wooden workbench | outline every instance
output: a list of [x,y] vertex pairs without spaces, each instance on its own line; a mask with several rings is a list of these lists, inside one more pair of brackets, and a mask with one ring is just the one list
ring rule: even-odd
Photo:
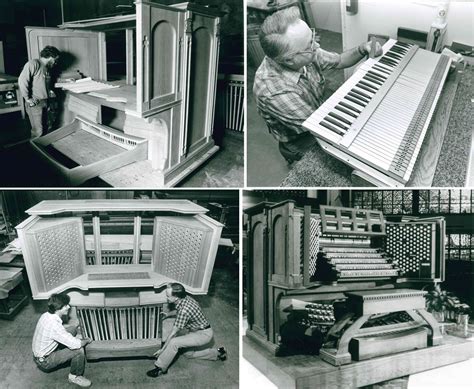
[[394,379],[466,360],[474,356],[474,343],[469,340],[447,335],[444,335],[442,345],[406,352],[391,355],[358,362],[353,362],[347,365],[337,367],[322,361],[319,356],[301,355],[282,357],[276,357],[259,345],[252,339],[247,336],[243,337],[243,356],[276,385],[280,388],[327,388],[334,389],[338,388],[345,389],[359,387]]
[[19,91],[18,84],[18,78],[13,76],[8,75],[0,72],[0,92],[10,90],[15,91],[17,103],[8,107],[4,107],[0,106],[0,114],[20,111],[23,119],[25,119],[25,110],[24,106],[23,99]]
[[[462,66],[448,76],[416,162],[412,175],[406,186],[411,187],[448,186],[464,186],[471,142],[473,116],[470,99],[472,98],[472,81],[474,77],[474,68],[470,66]],[[293,168],[280,185],[285,186],[355,186],[359,187],[372,186],[360,172],[352,171],[349,167],[329,156],[319,157],[318,153],[324,152],[319,147],[306,153],[301,160],[294,164]],[[311,169],[310,166],[320,163],[317,169]],[[456,109],[458,105],[466,109]],[[450,161],[457,161],[453,165]]]

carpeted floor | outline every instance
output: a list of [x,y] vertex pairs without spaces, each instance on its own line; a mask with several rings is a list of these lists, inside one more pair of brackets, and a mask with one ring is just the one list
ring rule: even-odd
[[466,185],[467,163],[469,159],[471,151],[472,138],[474,129],[474,111],[473,107],[474,91],[474,66],[470,65],[465,68],[456,93],[453,104],[450,118],[440,156],[433,181],[433,187],[441,187],[446,186],[461,187]]

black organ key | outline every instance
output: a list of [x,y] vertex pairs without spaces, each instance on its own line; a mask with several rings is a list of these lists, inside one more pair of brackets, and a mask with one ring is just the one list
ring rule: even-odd
[[343,124],[336,120],[328,116],[325,117],[324,120],[337,126],[341,128],[346,131],[347,131],[348,127],[343,125]]
[[388,75],[390,75],[390,72],[386,69],[382,67],[379,65],[374,65],[373,68],[380,72],[384,73]]
[[376,76],[369,75],[371,74],[366,74],[363,78],[366,80],[370,82],[378,85],[381,86],[383,85],[383,80],[380,79],[375,77]]
[[345,133],[346,132],[342,131],[323,120],[319,124],[324,127],[338,134],[339,135],[344,135]]
[[342,122],[347,124],[349,125],[353,124],[350,121],[339,115],[333,112],[330,112],[328,115],[337,119]]
[[370,89],[369,90],[370,92],[372,89],[375,94],[377,90],[377,88],[376,87],[366,82],[367,81],[360,80],[359,83],[364,86]]
[[350,91],[346,96],[350,96],[359,100],[364,103],[368,103],[369,101],[369,99],[367,99],[364,97],[358,94],[357,93],[357,92],[353,90],[354,91]]
[[359,117],[358,116],[349,110],[345,108],[339,103],[339,104],[335,106],[335,109],[340,111],[341,112],[345,113],[346,115],[351,116],[355,118]]
[[367,73],[373,77],[373,78],[378,79],[382,82],[383,82],[388,78],[383,76],[379,74],[378,74],[371,70],[370,69]]
[[403,58],[400,56],[390,52],[389,50],[385,55],[386,56],[390,58],[391,58],[396,61],[399,61]]
[[361,111],[350,105],[342,101],[339,104],[344,107],[353,111],[359,114],[361,113]]
[[[360,82],[356,84],[357,87],[364,90],[368,92],[375,93],[376,91],[369,87],[365,86],[359,81]],[[365,97],[370,99],[372,97],[368,95],[361,91],[358,91],[358,93]]]
[[[359,105],[363,107],[365,107],[367,103],[361,102],[361,100],[359,100],[350,96],[346,96],[345,99],[347,99],[347,100]],[[341,103],[342,105],[342,102]],[[360,111],[359,112],[360,114]]]

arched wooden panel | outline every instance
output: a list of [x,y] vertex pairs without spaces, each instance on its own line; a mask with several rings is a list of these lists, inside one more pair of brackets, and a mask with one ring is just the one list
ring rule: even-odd
[[265,302],[266,286],[265,263],[265,249],[264,226],[263,222],[257,222],[254,226],[251,233],[252,250],[251,255],[251,270],[252,274],[251,283],[249,286],[250,291],[253,296],[252,302],[253,310],[252,309],[253,317],[252,329],[265,334]]
[[152,60],[151,84],[152,100],[161,96],[171,94],[175,92],[176,66],[176,61],[177,33],[175,27],[167,21],[163,20],[153,26],[151,42],[152,48],[151,52]]
[[272,237],[273,237],[272,242],[273,246],[272,249],[273,257],[271,258],[272,262],[272,274],[276,274],[284,276],[286,273],[286,259],[287,255],[286,250],[286,241],[287,237],[286,226],[286,218],[278,214],[273,220]]

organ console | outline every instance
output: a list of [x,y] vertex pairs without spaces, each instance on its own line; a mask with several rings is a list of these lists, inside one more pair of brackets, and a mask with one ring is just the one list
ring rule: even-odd
[[31,216],[16,227],[21,243],[33,299],[47,299],[53,293],[65,292],[71,297],[71,318],[79,324],[83,336],[90,337],[94,341],[87,346],[87,359],[97,359],[107,357],[151,356],[161,345],[163,323],[162,314],[166,301],[165,289],[168,282],[181,282],[190,294],[206,294],[208,288],[222,228],[222,224],[206,216],[207,209],[186,200],[63,200],[59,201],[43,201],[26,211]]
[[449,57],[431,52],[414,45],[390,39],[383,45],[383,55],[377,58],[371,58],[364,62],[354,74],[325,102],[304,122],[303,126],[314,133],[323,149],[340,160],[361,171],[373,179],[375,184],[386,186],[404,186],[410,177],[449,69],[451,61]]
[[306,328],[305,333],[322,340],[319,349],[313,350],[324,361],[336,366],[404,351],[424,348],[440,344],[442,338],[436,320],[425,309],[424,291],[406,288],[397,288],[396,284],[401,282],[440,281],[444,280],[444,219],[440,217],[397,223],[387,222],[380,211],[322,206],[317,214],[308,206],[298,208],[292,200],[276,204],[264,203],[245,210],[249,218],[248,227],[248,328],[246,336],[256,344],[276,355],[288,348],[281,330],[288,331],[290,321],[296,321],[297,326]]

